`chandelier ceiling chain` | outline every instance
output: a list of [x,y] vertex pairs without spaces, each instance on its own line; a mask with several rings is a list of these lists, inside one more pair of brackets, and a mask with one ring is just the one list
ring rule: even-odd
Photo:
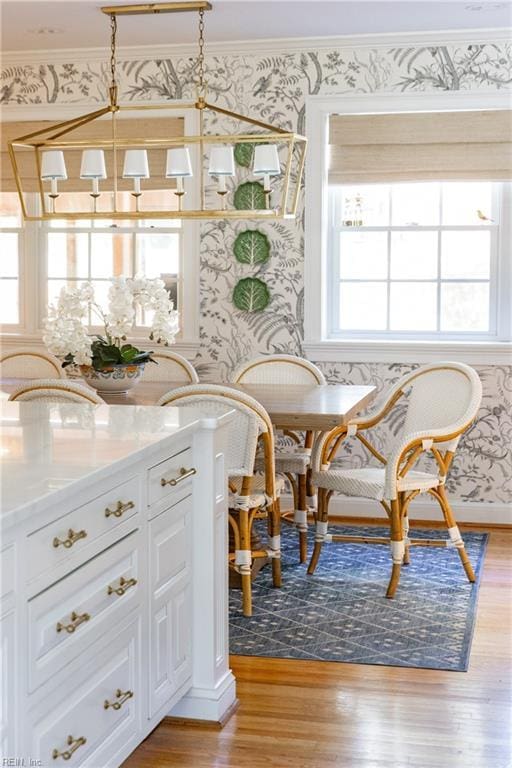
[[[171,2],[104,7],[100,10],[110,18],[110,102],[92,112],[55,124],[48,124],[8,142],[8,149],[24,220],[94,220],[209,219],[214,220],[293,219],[296,215],[304,167],[307,141],[305,137],[253,117],[242,115],[206,99],[208,83],[205,70],[205,11],[212,9],[208,0],[175,0]],[[118,104],[117,42],[117,16],[173,13],[198,10],[198,50],[194,77],[197,93],[195,101],[167,101]],[[226,134],[204,132],[204,112],[228,118],[241,127]],[[37,214],[28,213],[25,195],[35,190],[39,193],[39,210]],[[183,131],[187,121],[198,126],[196,135]],[[79,195],[85,181],[90,193]],[[158,190],[155,204],[151,190]],[[137,113],[131,119],[123,120],[130,113]]]
[[197,61],[198,81],[197,87],[198,93],[198,98],[205,98],[206,94],[206,83],[204,79],[204,30],[205,26],[204,19],[204,9],[199,9],[198,40],[198,57]]
[[113,12],[110,16],[111,28],[111,48],[110,65],[111,79],[110,92],[111,106],[117,106],[117,93],[116,52],[117,21],[116,15]]

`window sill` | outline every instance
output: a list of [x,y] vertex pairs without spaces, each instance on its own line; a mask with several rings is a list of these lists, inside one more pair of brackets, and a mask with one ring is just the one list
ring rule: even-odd
[[512,365],[512,342],[470,342],[448,341],[413,341],[350,339],[352,340],[336,340],[306,341],[303,346],[306,356],[314,362],[345,362],[424,363],[436,362],[440,360],[454,360],[472,365]]
[[[46,351],[46,348],[42,341],[41,336],[35,334],[29,335],[25,333],[4,333],[0,335],[0,344],[4,352],[16,348],[22,348],[24,347]],[[178,340],[177,342],[169,347],[170,350],[178,353],[193,362],[199,349],[199,341]],[[127,339],[128,342],[139,346],[145,350],[152,350],[165,349],[164,345],[159,345],[143,337],[134,337]]]

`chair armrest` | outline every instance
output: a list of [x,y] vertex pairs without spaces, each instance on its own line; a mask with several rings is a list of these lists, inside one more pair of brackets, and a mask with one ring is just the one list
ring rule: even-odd
[[[418,432],[404,436],[395,447],[388,459],[385,477],[385,498],[389,500],[397,499],[397,486],[402,462],[410,451],[414,451],[405,466],[407,472],[413,466],[422,454],[435,448],[435,443],[447,443],[447,451],[454,452],[464,429],[449,430],[451,428],[445,428]],[[439,470],[439,478],[442,482],[447,471],[439,454],[436,450],[434,454]]]
[[365,413],[353,418],[348,422],[348,426],[357,431],[366,430],[378,424],[389,413],[396,403],[404,393],[399,387],[395,387],[390,393],[388,392],[382,397]]

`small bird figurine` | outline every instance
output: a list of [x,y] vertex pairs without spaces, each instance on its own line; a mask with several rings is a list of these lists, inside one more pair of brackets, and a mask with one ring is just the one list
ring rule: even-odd
[[494,220],[488,217],[479,209],[477,209],[477,215],[480,220],[485,221],[494,222]]

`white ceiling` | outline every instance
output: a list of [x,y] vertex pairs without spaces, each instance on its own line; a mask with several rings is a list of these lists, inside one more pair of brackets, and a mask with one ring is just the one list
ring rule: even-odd
[[[291,38],[449,30],[512,27],[512,1],[494,2],[487,0],[452,0],[448,2],[433,0],[212,0],[213,10],[206,14],[206,41],[217,42],[280,38]],[[101,5],[126,5],[130,0],[53,0],[0,0],[1,42],[3,51],[100,47],[109,45],[109,19],[99,11]],[[196,42],[196,15],[180,13],[163,15],[120,17],[118,23],[118,46],[160,45]]]

